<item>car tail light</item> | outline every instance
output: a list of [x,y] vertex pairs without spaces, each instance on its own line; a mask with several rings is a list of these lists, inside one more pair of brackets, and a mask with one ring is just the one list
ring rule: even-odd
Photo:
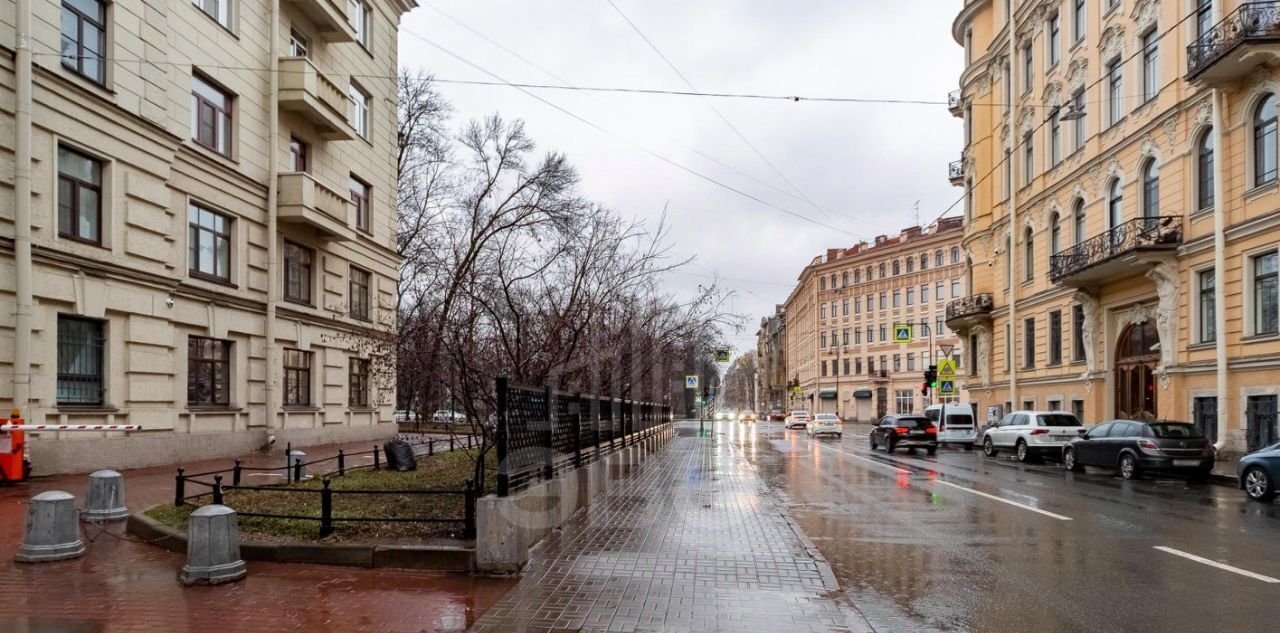
[[910,429],[903,427],[895,427],[895,433],[899,435],[904,435],[908,433]]
[[1049,429],[1041,428],[1037,428],[1030,431],[1030,435],[1045,435],[1050,433]]
[[930,427],[925,430],[927,434],[936,434],[939,430],[935,427]]
[[1160,452],[1159,446],[1153,441],[1149,439],[1139,439],[1137,443],[1140,448],[1144,451],[1153,452]]

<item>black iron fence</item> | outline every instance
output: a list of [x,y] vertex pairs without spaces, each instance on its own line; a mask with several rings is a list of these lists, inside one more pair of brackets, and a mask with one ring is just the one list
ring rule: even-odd
[[1280,40],[1280,1],[1271,1],[1243,3],[1233,12],[1190,44],[1187,48],[1188,77],[1194,77],[1211,65],[1237,45],[1250,40],[1269,41]]
[[959,318],[987,314],[993,310],[993,296],[987,292],[960,298],[953,300],[946,305],[945,318],[948,321]]
[[[349,472],[365,469],[381,470],[384,461],[382,449],[375,445],[371,451],[348,453],[340,448],[336,456],[305,461],[299,456],[285,466],[273,467],[246,467],[237,458],[231,468],[189,474],[179,466],[175,479],[174,505],[180,507],[192,503],[200,506],[205,499],[214,504],[223,504],[225,493],[232,491],[250,493],[272,492],[305,495],[320,495],[320,515],[307,515],[237,511],[238,516],[318,522],[320,538],[332,535],[335,522],[406,523],[441,523],[461,525],[464,539],[475,536],[475,504],[478,492],[472,480],[467,480],[461,489],[331,489],[330,477],[343,477]],[[335,516],[334,509],[335,498],[354,495],[456,496],[462,500],[462,510],[459,516],[424,515],[408,517],[373,516],[362,517]],[[303,480],[305,468],[326,463],[332,468],[320,474],[322,487],[317,489],[282,485],[244,485],[241,480],[246,472],[276,474],[296,483]],[[478,447],[480,443],[471,436],[460,437],[407,439],[418,456]],[[351,464],[349,460],[372,457],[369,464]],[[194,494],[187,494],[191,488],[203,490]],[[231,476],[231,484],[224,483],[226,474]],[[285,455],[290,455],[291,451],[288,447]]]
[[1123,254],[1146,249],[1172,248],[1182,244],[1182,229],[1180,216],[1151,216],[1132,219],[1050,257],[1050,279],[1056,282],[1066,277]]
[[538,479],[552,479],[559,471],[582,466],[618,449],[635,443],[657,432],[658,428],[672,421],[671,407],[655,403],[587,394],[561,392],[550,388],[511,385],[506,378],[497,378],[496,383],[497,414],[495,436],[498,464],[496,485],[498,496],[506,496],[527,486]]

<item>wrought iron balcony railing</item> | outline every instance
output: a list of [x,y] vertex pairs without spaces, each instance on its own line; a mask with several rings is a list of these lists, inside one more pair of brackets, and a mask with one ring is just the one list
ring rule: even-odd
[[1180,216],[1156,216],[1132,219],[1050,257],[1050,278],[1055,282],[1122,255],[1141,250],[1176,247],[1182,243],[1183,235]]
[[993,308],[993,296],[988,293],[982,293],[953,300],[946,305],[945,317],[948,322],[955,319],[990,314]]
[[1193,78],[1206,69],[1232,49],[1243,42],[1254,40],[1280,40],[1280,0],[1265,1],[1244,3],[1228,16],[1188,46],[1188,78]]
[[964,171],[963,160],[958,160],[949,164],[948,169],[949,180],[954,184],[958,184],[963,181],[964,175]]
[[962,93],[961,89],[958,89],[948,94],[948,108],[951,113],[956,116],[960,115],[963,102]]

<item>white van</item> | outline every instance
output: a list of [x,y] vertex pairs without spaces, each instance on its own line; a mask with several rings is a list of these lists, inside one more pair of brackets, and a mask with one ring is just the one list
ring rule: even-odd
[[976,429],[971,407],[966,404],[949,404],[945,405],[945,420],[940,419],[943,413],[944,405],[936,404],[926,408],[924,415],[935,424],[938,429],[937,437],[939,445],[949,443],[963,445],[966,450],[972,450],[976,437]]

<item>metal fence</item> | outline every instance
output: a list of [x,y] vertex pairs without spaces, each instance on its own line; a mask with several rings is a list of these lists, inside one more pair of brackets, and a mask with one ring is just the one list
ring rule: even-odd
[[498,496],[506,496],[527,486],[538,479],[551,479],[559,472],[598,460],[602,456],[654,434],[658,428],[672,421],[671,406],[591,394],[561,392],[551,388],[511,385],[505,377],[496,381],[497,425],[495,436],[498,464],[496,485]]

